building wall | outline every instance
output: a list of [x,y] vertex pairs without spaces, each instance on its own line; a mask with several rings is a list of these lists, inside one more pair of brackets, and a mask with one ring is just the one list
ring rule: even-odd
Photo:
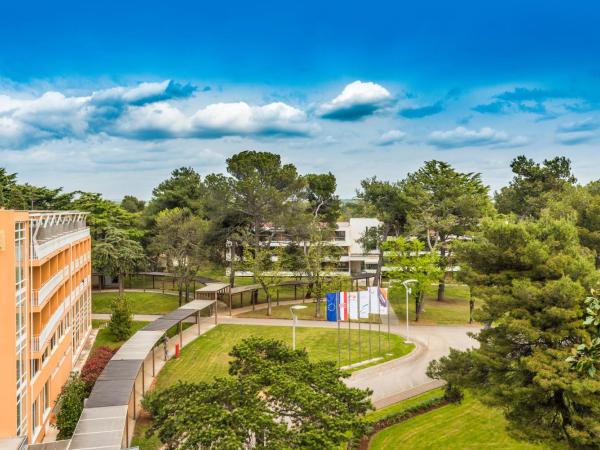
[[[25,370],[26,393],[23,410],[27,423],[23,430],[17,430],[17,412],[4,408],[0,413],[0,437],[10,437],[19,433],[27,434],[29,443],[41,442],[53,418],[52,409],[91,328],[91,243],[88,230],[80,227],[75,230],[61,224],[63,220],[67,225],[71,213],[57,213],[57,220],[46,221],[45,213],[34,213],[7,211],[1,210],[0,215],[0,229],[7,235],[19,219],[26,225],[24,266],[26,275],[26,301],[27,309],[25,324],[27,336]],[[12,247],[0,252],[0,296],[3,300],[0,306],[1,333],[0,354],[7,367],[16,368],[16,351],[9,352],[16,344],[16,301],[6,302],[3,298],[16,298],[17,293],[15,287],[11,290],[5,286],[14,286],[19,272],[15,266],[16,251],[12,237]],[[0,371],[0,399],[15,404],[16,394],[16,372],[12,370]],[[46,245],[46,252],[36,252],[40,242]]]

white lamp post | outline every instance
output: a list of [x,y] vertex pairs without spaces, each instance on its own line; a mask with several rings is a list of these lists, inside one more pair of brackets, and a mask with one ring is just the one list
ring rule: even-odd
[[411,279],[408,280],[406,280],[402,283],[405,289],[406,295],[406,338],[405,342],[407,343],[411,342],[409,340],[409,294],[411,293],[411,289],[408,285],[412,283],[417,283],[417,280]]
[[293,323],[293,331],[292,336],[293,338],[292,347],[294,351],[296,348],[296,333],[297,315],[295,314],[295,310],[307,309],[307,305],[295,305],[290,307],[290,311],[292,315]]

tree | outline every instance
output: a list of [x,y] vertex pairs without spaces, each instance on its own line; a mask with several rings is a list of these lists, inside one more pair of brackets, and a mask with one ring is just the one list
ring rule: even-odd
[[408,240],[402,237],[393,239],[389,239],[381,245],[386,254],[387,261],[386,266],[388,276],[392,282],[392,292],[399,291],[403,294],[404,287],[400,284],[404,281],[412,279],[417,281],[411,288],[414,294],[415,304],[415,321],[419,321],[420,314],[422,310],[425,290],[427,286],[439,279],[443,270],[440,263],[440,256],[432,250],[426,250],[425,244],[421,241],[414,239]]
[[245,151],[232,156],[227,161],[227,170],[232,178],[231,182],[232,190],[231,209],[244,216],[246,221],[249,225],[250,234],[246,237],[246,242],[253,247],[257,254],[262,243],[266,242],[268,248],[274,236],[278,233],[285,232],[286,226],[293,223],[294,212],[298,211],[298,205],[305,182],[298,175],[295,167],[291,164],[282,164],[280,156],[267,152]]
[[86,385],[87,392],[90,393],[96,381],[106,366],[113,356],[116,350],[106,346],[101,346],[93,349],[90,353],[86,361],[81,370],[81,379]]
[[280,341],[250,337],[234,347],[231,353],[230,372],[232,377],[218,379],[211,383],[180,383],[165,390],[148,394],[144,399],[144,406],[153,416],[152,426],[148,431],[149,435],[156,434],[167,447],[185,449],[209,448],[222,449],[257,448],[271,449],[292,448],[336,448],[352,435],[359,437],[368,429],[364,416],[371,406],[368,397],[371,392],[347,387],[342,380],[349,375],[339,371],[331,361],[311,363],[305,350],[292,350]]
[[541,165],[533,160],[523,156],[519,156],[511,162],[511,169],[515,175],[508,187],[504,187],[495,194],[495,204],[499,212],[504,214],[513,213],[521,217],[539,217],[541,212],[547,205],[548,200],[556,193],[560,193],[576,182],[576,178],[571,174],[571,164],[569,159],[565,157],[558,157],[548,160],[544,160]]
[[176,274],[178,282],[179,303],[181,307],[183,292],[185,289],[185,301],[189,302],[190,286],[198,271],[200,265],[206,260],[207,252],[204,245],[204,241],[208,227],[208,222],[194,215],[188,210],[176,208],[168,210],[164,210],[159,213],[156,219],[156,234],[153,239],[152,248],[156,253],[165,258],[168,270]]
[[56,426],[59,431],[57,437],[58,440],[70,439],[74,432],[84,407],[84,400],[87,395],[86,383],[77,375],[72,375],[63,387],[60,395],[57,400],[58,408],[58,412],[56,415]]
[[398,236],[405,231],[407,223],[407,214],[412,200],[405,195],[405,187],[403,182],[398,182],[392,183],[385,181],[381,181],[375,177],[361,181],[361,190],[357,193],[360,200],[371,206],[376,213],[379,220],[383,223],[380,229],[375,232],[371,231],[369,235],[364,237],[363,246],[366,250],[373,250],[379,247],[379,257],[374,284],[379,285],[381,278],[381,270],[384,263],[384,254],[380,244],[386,241],[389,236]]
[[267,299],[267,315],[272,315],[272,300],[274,291],[283,278],[283,270],[284,252],[281,247],[276,247],[272,248],[265,245],[261,245],[257,248],[251,246],[247,244],[243,244],[244,251],[241,263],[244,270],[252,273],[256,281],[261,287]]
[[122,296],[124,291],[124,274],[131,272],[145,260],[145,255],[141,244],[134,240],[130,239],[127,233],[120,229],[110,227],[106,229],[104,238],[96,242],[92,250],[92,259],[95,267],[103,272],[113,276],[118,276],[119,284],[119,295]]
[[0,208],[15,208],[15,205],[22,205],[25,201],[22,197],[17,181],[17,173],[7,173],[6,169],[0,167]]
[[410,230],[425,240],[431,250],[439,251],[442,271],[438,289],[437,299],[441,301],[445,295],[445,276],[451,254],[451,242],[455,239],[463,236],[475,230],[481,218],[491,211],[491,204],[488,194],[488,187],[483,184],[480,173],[463,173],[456,171],[449,163],[434,160],[425,162],[422,168],[408,176],[406,186],[408,194],[413,200],[409,213]]
[[178,208],[190,210],[195,214],[201,213],[202,209],[202,200],[205,194],[205,190],[200,176],[192,167],[182,167],[174,170],[171,174],[171,177],[163,181],[153,190],[151,199],[148,204],[144,214],[148,225],[153,225],[156,217],[162,210]]
[[127,211],[131,213],[139,213],[143,211],[145,207],[145,201],[141,200],[136,197],[132,195],[125,195],[121,201],[120,206]]
[[120,295],[120,296],[115,297],[111,303],[111,318],[108,325],[108,329],[109,331],[117,341],[126,341],[131,335],[133,322],[132,321],[133,317],[129,307],[128,299],[124,296]]
[[599,281],[592,253],[579,244],[574,217],[556,217],[544,210],[538,219],[517,219],[511,216],[483,219],[481,231],[474,240],[460,243],[456,250],[461,268],[461,276],[485,303],[476,313],[479,320],[489,325],[474,335],[480,347],[464,352],[454,352],[430,366],[429,376],[444,379],[461,388],[470,388],[487,405],[501,407],[509,423],[509,431],[518,438],[534,441],[565,442],[572,447],[598,448],[600,441],[600,382],[573,371],[567,359],[573,347],[591,341],[590,330],[583,325],[582,319],[587,292]]
[[600,299],[593,297],[586,298],[586,316],[583,325],[589,328],[590,334],[590,339],[586,342],[580,344],[572,350],[572,355],[568,357],[566,361],[571,363],[571,368],[586,374],[591,377],[595,377],[600,367]]
[[309,212],[313,218],[318,218],[320,222],[324,222],[331,226],[335,226],[337,220],[341,212],[341,203],[339,198],[335,193],[337,188],[336,177],[330,172],[323,174],[308,174],[304,176],[306,183],[306,195],[309,205]]
[[46,210],[54,209],[59,210],[69,209],[74,193],[63,193],[61,188],[53,189],[33,186],[27,183],[23,184],[17,184],[17,173],[8,174],[4,168],[0,168],[0,207],[25,210],[29,209]]

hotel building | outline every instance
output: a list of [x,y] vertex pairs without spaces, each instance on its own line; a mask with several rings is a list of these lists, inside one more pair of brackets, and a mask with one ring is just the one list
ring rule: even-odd
[[41,442],[50,425],[56,400],[73,367],[91,329],[91,241],[85,213],[69,211],[17,211],[0,209],[0,356],[2,363],[0,374],[0,440],[24,436],[30,444]]

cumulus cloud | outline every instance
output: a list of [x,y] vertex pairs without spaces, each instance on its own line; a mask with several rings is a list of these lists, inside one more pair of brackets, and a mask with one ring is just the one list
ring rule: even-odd
[[159,83],[144,83],[131,87],[117,87],[94,92],[88,96],[66,96],[59,92],[47,92],[37,98],[17,99],[4,95],[0,97],[0,147],[22,149],[47,141],[65,139],[80,139],[99,134],[145,140],[150,139],[185,138],[193,137],[216,138],[227,136],[303,136],[312,132],[314,126],[309,123],[305,112],[281,102],[275,102],[260,106],[250,105],[244,102],[211,104],[195,111],[185,112],[177,106],[177,100],[189,98],[197,90],[194,86],[167,80]]
[[319,114],[322,118],[334,120],[347,121],[355,121],[371,115],[390,103],[392,97],[389,91],[381,85],[371,82],[363,82],[358,80],[346,85],[342,92],[336,97],[329,102],[322,104],[319,109]]
[[405,139],[406,133],[400,130],[394,129],[386,132],[381,135],[377,141],[377,145],[382,146],[388,146],[400,142]]
[[438,148],[447,149],[466,147],[488,146],[493,147],[518,147],[528,144],[529,140],[523,136],[511,136],[503,131],[499,131],[489,127],[485,127],[478,130],[474,130],[463,127],[458,127],[454,129],[446,131],[434,131],[429,135],[428,143]]

